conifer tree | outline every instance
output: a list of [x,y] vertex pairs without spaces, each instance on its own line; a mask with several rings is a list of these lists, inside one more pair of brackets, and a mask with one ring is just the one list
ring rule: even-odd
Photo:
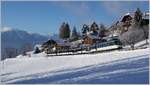
[[72,31],[71,37],[71,41],[72,39],[73,41],[78,39],[78,34],[76,30],[76,29],[75,25]]
[[90,32],[91,30],[92,34],[97,35],[98,33],[99,28],[97,24],[95,23],[97,22],[93,22],[90,28]]
[[89,26],[85,24],[84,24],[82,28],[82,37],[86,36],[86,35],[89,30]]
[[63,39],[66,39],[70,37],[70,28],[68,23],[63,23],[60,28],[59,31],[59,37]]

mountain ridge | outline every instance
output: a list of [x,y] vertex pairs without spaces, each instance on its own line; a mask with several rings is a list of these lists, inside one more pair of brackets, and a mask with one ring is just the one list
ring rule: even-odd
[[[41,44],[47,40],[49,39],[49,37],[45,35],[43,35],[36,33],[30,33],[23,30],[17,29],[10,29],[6,30],[1,30],[1,42],[2,40],[1,44],[2,48],[1,46],[2,50],[2,58],[0,59],[4,59],[8,57],[8,53],[9,53],[11,48],[15,49],[16,51],[17,49],[17,54],[16,52],[17,55],[20,54],[24,51],[23,50],[24,46],[28,44],[29,45],[30,45],[32,49],[28,49],[31,50],[33,50],[33,47],[37,44]],[[9,52],[6,52],[6,48],[7,50]],[[17,56],[16,55],[14,56],[13,57]]]

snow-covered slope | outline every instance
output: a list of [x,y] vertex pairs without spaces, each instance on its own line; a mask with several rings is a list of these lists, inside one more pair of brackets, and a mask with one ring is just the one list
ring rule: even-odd
[[147,48],[148,49],[143,49],[131,51],[114,51],[107,53],[93,54],[75,55],[67,56],[47,57],[45,53],[35,54],[31,55],[31,57],[25,56],[21,56],[17,58],[7,59],[0,63],[4,66],[2,66],[2,72],[1,76],[2,80],[2,83],[24,83],[28,84],[39,83],[78,83],[78,84],[85,83],[148,83],[149,77],[148,79],[149,67],[149,49]]
[[[134,47],[136,48],[134,49],[141,49],[149,47],[149,40],[145,41],[147,40],[143,40],[141,41],[136,43]],[[124,49],[122,50],[127,50],[131,49],[131,46],[129,45],[127,45],[123,47]]]
[[144,41],[141,41],[135,44],[135,48],[142,48],[146,47],[144,48],[149,47],[149,43],[148,45],[149,41],[150,40],[145,41],[147,40],[142,40]]

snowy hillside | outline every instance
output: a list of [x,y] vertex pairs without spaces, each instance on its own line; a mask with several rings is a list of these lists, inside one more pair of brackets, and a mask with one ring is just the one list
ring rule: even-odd
[[149,50],[148,48],[146,49],[142,49],[131,51],[114,51],[107,53],[92,54],[74,55],[68,56],[64,56],[50,57],[52,56],[47,57],[46,54],[42,53],[38,54],[32,54],[31,57],[25,56],[20,56],[16,58],[7,59],[1,62],[2,68],[2,72],[1,76],[2,80],[2,83],[6,83],[23,84],[21,83],[27,84],[31,84],[56,83],[62,84],[67,83],[81,84],[92,83],[90,84],[99,83],[134,83],[134,84],[138,83],[142,83],[144,84],[149,82],[149,54]]

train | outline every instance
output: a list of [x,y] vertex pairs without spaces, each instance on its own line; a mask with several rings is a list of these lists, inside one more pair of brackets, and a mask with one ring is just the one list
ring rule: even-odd
[[107,41],[106,42],[96,43],[92,45],[87,47],[87,51],[93,52],[98,51],[104,51],[118,49],[122,49],[122,44],[119,40],[115,39]]
[[81,44],[79,46],[75,47],[70,47],[68,46],[64,48],[58,49],[54,47],[51,51],[46,54],[52,54],[56,55],[60,54],[58,55],[65,54],[69,54],[67,55],[72,54],[82,54],[89,53],[100,52],[109,51],[113,50],[122,49],[122,44],[120,40],[116,38],[112,38],[105,41],[101,42],[99,42],[95,43],[91,45],[87,45]]

